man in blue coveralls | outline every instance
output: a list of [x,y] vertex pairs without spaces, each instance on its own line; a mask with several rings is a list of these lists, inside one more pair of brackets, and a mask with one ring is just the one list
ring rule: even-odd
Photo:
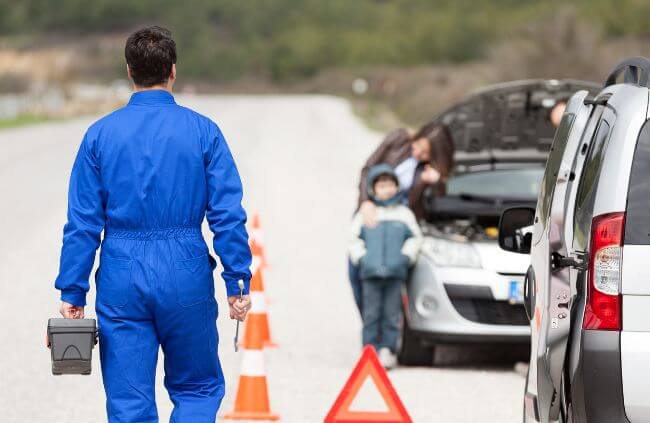
[[[231,318],[243,321],[250,306],[248,292],[251,261],[240,177],[224,137],[216,124],[202,115],[176,104],[171,92],[176,76],[176,50],[170,32],[160,27],[151,27],[136,32],[128,38],[125,50],[128,76],[133,80],[135,91],[128,104],[94,123],[86,132],[74,163],[70,179],[68,203],[68,220],[64,230],[59,274],[54,285],[61,291],[61,314],[67,318],[83,318],[89,275],[101,240],[100,266],[95,278],[97,287],[96,310],[99,326],[100,356],[109,422],[158,422],[155,400],[155,374],[159,345],[164,352],[165,386],[174,405],[171,422],[214,422],[224,393],[224,379],[217,352],[218,336],[216,328],[217,306],[214,294],[213,268],[217,265],[201,235],[201,223],[206,216],[214,238],[214,249],[221,259]],[[239,299],[238,280],[244,280],[243,300]]]

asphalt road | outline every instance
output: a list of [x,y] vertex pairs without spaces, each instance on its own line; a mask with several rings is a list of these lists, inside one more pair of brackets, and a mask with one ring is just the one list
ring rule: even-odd
[[[321,422],[360,354],[360,323],[346,279],[345,249],[348,225],[355,199],[358,168],[382,136],[367,129],[353,114],[345,100],[322,96],[246,96],[242,97],[179,97],[177,101],[217,120],[228,139],[244,180],[246,209],[259,212],[265,232],[266,247],[271,268],[265,273],[273,336],[279,347],[265,353],[272,409],[289,422]],[[4,422],[105,422],[103,389],[95,350],[93,375],[53,377],[50,373],[49,351],[43,347],[46,320],[57,315],[58,294],[53,288],[65,215],[67,178],[82,135],[94,118],[82,118],[70,121],[48,123],[0,132],[0,375],[0,420]],[[514,372],[508,348],[449,348],[438,351],[439,368],[406,368],[393,370],[389,375],[415,422],[519,422],[524,378]],[[225,314],[219,317],[221,340],[219,349],[227,380],[227,394],[221,412],[232,410],[241,356],[232,349],[234,325]],[[157,394],[161,421],[167,421],[172,406],[162,385],[162,369],[159,365]],[[222,305],[224,297],[223,282],[217,279],[217,296]],[[89,297],[89,304],[94,304],[94,286]],[[92,305],[86,315],[95,316]]]

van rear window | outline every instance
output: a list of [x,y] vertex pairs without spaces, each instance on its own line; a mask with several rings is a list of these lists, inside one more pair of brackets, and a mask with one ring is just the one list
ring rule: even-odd
[[628,193],[624,244],[650,245],[650,124],[650,120],[645,122],[640,132],[632,164]]
[[588,155],[585,161],[576,196],[574,214],[574,236],[573,247],[578,250],[586,250],[592,221],[596,190],[605,153],[610,130],[609,124],[603,119],[601,119],[594,133],[589,149]]
[[545,229],[550,210],[551,202],[560,166],[569,135],[575,119],[575,114],[570,113],[564,115],[556,133],[549,154],[544,175],[540,186],[540,190],[538,198],[536,215]]

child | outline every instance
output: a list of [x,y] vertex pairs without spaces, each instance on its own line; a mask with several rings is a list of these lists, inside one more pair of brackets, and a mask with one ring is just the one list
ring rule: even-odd
[[387,164],[373,166],[369,171],[367,184],[369,197],[377,206],[377,225],[369,227],[363,225],[362,217],[359,212],[354,216],[352,228],[352,237],[349,249],[350,259],[354,265],[358,266],[362,287],[363,344],[374,346],[384,367],[390,369],[396,365],[396,353],[401,317],[401,288],[407,277],[409,267],[415,263],[422,240],[422,235],[414,215],[409,208],[402,204],[398,189],[398,178],[393,169]]

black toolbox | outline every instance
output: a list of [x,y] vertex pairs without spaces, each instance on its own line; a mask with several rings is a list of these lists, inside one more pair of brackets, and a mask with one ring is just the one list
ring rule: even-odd
[[53,375],[72,374],[78,374],[87,375],[91,374],[91,364],[92,350],[97,342],[97,327],[95,319],[76,319],[52,318],[48,321],[47,334],[51,352],[52,368]]

